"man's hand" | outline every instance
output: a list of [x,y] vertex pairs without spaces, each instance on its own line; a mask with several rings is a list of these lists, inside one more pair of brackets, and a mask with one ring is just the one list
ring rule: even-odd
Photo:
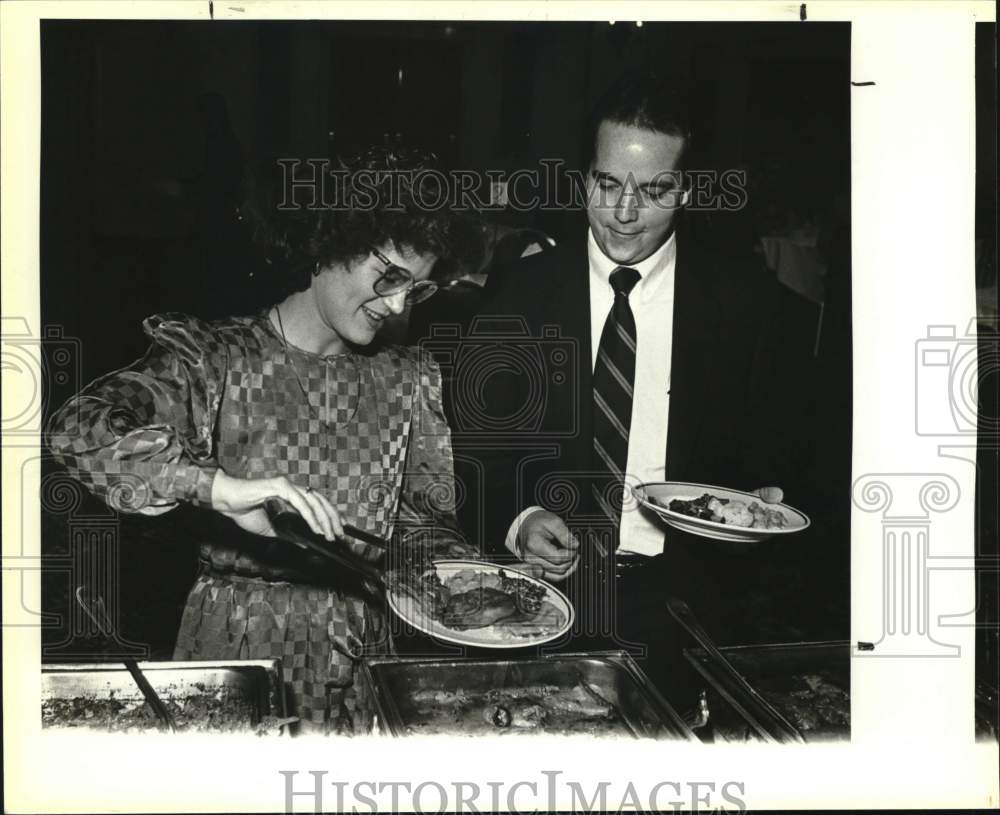
[[262,504],[269,498],[280,498],[288,502],[306,520],[313,532],[331,541],[344,535],[342,522],[337,511],[324,496],[317,491],[297,486],[285,477],[261,479],[243,479],[230,477],[221,470],[216,473],[212,486],[212,508],[231,518],[241,527],[256,534],[275,536]]
[[517,549],[526,563],[541,569],[543,577],[558,582],[563,580],[575,571],[579,563],[579,542],[557,515],[546,510],[539,509],[526,517],[521,523],[517,538]]
[[774,486],[765,486],[752,491],[753,494],[758,496],[766,503],[772,504],[782,502],[784,496],[783,491],[780,487]]

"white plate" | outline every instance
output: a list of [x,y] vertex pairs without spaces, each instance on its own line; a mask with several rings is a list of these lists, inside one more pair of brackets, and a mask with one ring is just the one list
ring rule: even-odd
[[[810,520],[804,513],[784,503],[767,504],[758,496],[745,492],[709,485],[686,482],[646,482],[631,487],[637,501],[654,512],[670,526],[692,534],[718,540],[738,542],[759,542],[778,535],[786,535],[802,531],[810,525]],[[737,500],[746,503],[755,502],[767,508],[781,511],[789,524],[782,529],[741,527],[697,518],[667,509],[671,500],[693,500],[707,493],[721,499]]]
[[391,589],[387,591],[388,602],[393,612],[420,631],[444,642],[485,648],[506,649],[527,647],[549,642],[561,636],[572,627],[575,615],[574,608],[565,595],[548,583],[523,573],[508,565],[500,565],[468,560],[435,560],[436,572],[443,582],[459,571],[470,569],[482,574],[498,574],[501,569],[508,573],[541,586],[546,590],[545,601],[550,602],[565,616],[565,624],[558,630],[552,633],[512,638],[502,634],[502,624],[461,631],[449,628],[425,614],[422,607],[411,598],[394,593]]

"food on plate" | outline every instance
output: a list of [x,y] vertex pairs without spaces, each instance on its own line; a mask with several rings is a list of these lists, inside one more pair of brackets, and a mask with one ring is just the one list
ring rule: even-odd
[[498,574],[471,569],[461,569],[448,577],[446,582],[447,590],[452,594],[461,594],[476,588],[502,589],[500,575]]
[[405,568],[386,572],[386,585],[400,596],[410,598],[430,616],[436,618],[442,614],[447,606],[450,595],[432,568],[428,570]]
[[462,593],[451,596],[440,618],[444,625],[455,630],[463,630],[488,626],[516,614],[517,604],[514,597],[498,589],[488,588],[474,588]]
[[543,636],[558,632],[566,623],[565,614],[547,599],[547,590],[543,585],[503,570],[460,569],[452,573],[443,570],[444,580],[434,564],[415,564],[387,573],[387,583],[393,591],[414,601],[423,615],[452,630],[487,629],[499,639],[514,641],[521,638]]
[[544,636],[560,630],[565,625],[566,619],[562,611],[549,601],[544,601],[536,613],[526,612],[505,619],[501,622],[499,636],[505,639],[511,639]]
[[498,573],[481,572],[462,570],[444,580],[441,585],[448,598],[443,608],[423,606],[429,615],[448,628],[459,631],[492,627],[499,639],[512,639],[541,636],[558,631],[565,624],[565,615],[551,603],[545,600],[547,590],[538,583],[510,575],[501,568]]
[[700,519],[739,527],[765,529],[782,529],[788,525],[788,519],[780,509],[767,507],[755,502],[748,503],[737,499],[725,499],[705,493],[698,498],[690,500],[674,499],[667,502],[651,498],[653,502],[674,512]]
[[752,526],[756,528],[775,528],[779,529],[784,528],[788,525],[788,519],[781,510],[774,508],[770,508],[752,501],[749,508],[754,520]]
[[543,684],[533,684],[522,687],[501,688],[484,691],[464,691],[424,690],[414,693],[415,715],[408,728],[411,733],[424,735],[431,734],[472,735],[545,734],[630,735],[630,732],[613,705],[583,683],[568,687]]
[[499,575],[501,589],[515,598],[518,610],[525,613],[535,613],[539,611],[547,592],[544,587],[537,583],[523,578],[512,577],[501,569]]

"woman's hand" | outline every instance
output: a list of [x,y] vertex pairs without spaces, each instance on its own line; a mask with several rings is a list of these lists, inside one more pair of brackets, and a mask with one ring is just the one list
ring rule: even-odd
[[244,479],[232,477],[219,470],[214,478],[212,488],[212,508],[230,517],[242,528],[255,534],[274,536],[274,531],[263,505],[268,498],[280,498],[287,502],[306,520],[313,532],[331,541],[344,535],[343,524],[336,509],[322,494],[309,488],[298,487],[285,476],[263,479]]

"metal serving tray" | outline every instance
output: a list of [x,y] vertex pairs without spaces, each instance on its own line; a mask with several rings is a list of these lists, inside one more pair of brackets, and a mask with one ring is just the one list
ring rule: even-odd
[[[766,645],[724,647],[719,649],[751,686],[783,715],[791,720],[795,719],[783,703],[782,694],[795,689],[796,678],[808,674],[819,674],[825,683],[849,695],[850,691],[850,644],[846,641],[829,641]],[[701,648],[684,650],[685,657],[706,680],[711,690],[708,702],[711,723],[716,734],[726,740],[742,740],[756,738],[777,738],[781,735],[769,727],[770,717],[760,704],[725,672],[718,669],[708,654]],[[798,728],[806,741],[850,738],[849,711],[848,722],[809,729]]]
[[[767,687],[803,674],[820,672],[831,683],[849,694],[851,647],[848,641],[830,641],[767,645],[723,647],[719,649],[751,685],[784,713],[774,699],[769,697]],[[709,699],[710,720],[716,733],[732,737],[740,728],[747,737],[765,737],[766,729],[757,725],[766,719],[759,712],[755,701],[722,672],[718,671],[703,649],[685,650],[686,658],[708,682],[712,695]],[[986,683],[978,683],[975,690],[974,711],[975,735],[979,741],[997,741],[1000,737],[1000,694]],[[814,732],[801,731],[807,741],[849,738],[851,728],[849,724],[838,727],[823,727]]]
[[[691,730],[652,686],[630,656],[622,651],[603,652],[547,655],[533,658],[489,659],[467,658],[370,658],[363,663],[362,679],[373,700],[371,720],[365,723],[371,732],[400,736],[419,733],[426,715],[414,698],[418,693],[432,691],[475,695],[491,691],[546,684],[567,692],[584,685],[613,707],[615,725],[610,735],[640,738],[698,740]],[[545,725],[525,732],[546,733]],[[459,735],[468,731],[458,725],[453,732]]]
[[[139,662],[138,666],[163,701],[215,693],[222,689],[251,704],[254,714],[254,725],[261,723],[265,717],[283,718],[285,714],[284,693],[280,660],[248,660],[244,661],[187,661]],[[42,664],[42,704],[49,700],[67,700],[79,698],[100,701],[114,699],[127,702],[143,700],[143,695],[121,662],[72,664]]]

